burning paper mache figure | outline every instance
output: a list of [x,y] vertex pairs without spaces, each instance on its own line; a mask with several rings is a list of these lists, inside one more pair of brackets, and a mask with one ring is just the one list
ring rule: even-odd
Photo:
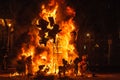
[[26,72],[26,67],[25,56],[21,56],[23,57],[21,59],[17,61],[17,64],[16,69],[19,74],[23,76],[25,76]]
[[83,55],[82,57],[82,61],[80,63],[80,68],[81,76],[83,76],[86,72],[88,69],[87,56],[88,55]]
[[32,66],[32,56],[30,56],[26,58],[26,62],[27,66],[28,76],[32,76],[33,75]]
[[88,64],[89,66],[88,61],[88,55],[84,55],[83,54],[82,59],[78,64],[79,68],[78,66],[79,73],[80,71],[81,76],[92,77],[93,77],[93,75],[89,70]]
[[64,77],[66,72],[67,67],[67,63],[68,64],[66,60],[64,59],[62,59],[63,66],[59,66],[59,72],[58,73],[61,78],[61,73],[63,73]]
[[39,68],[39,70],[38,70],[36,75],[39,76],[44,76],[46,74],[44,73],[46,72],[42,71],[45,66],[46,65],[40,65]]
[[[45,70],[44,70],[47,75],[47,73],[51,74],[58,73],[56,74],[62,75],[63,73],[63,76],[71,73],[72,74],[73,65],[71,65],[72,61],[77,57],[78,57],[78,53],[76,48],[77,30],[78,29],[76,24],[74,20],[75,14],[75,12],[73,8],[65,3],[64,0],[62,3],[61,0],[50,0],[50,3],[46,2],[46,0],[45,1],[46,4],[42,3],[40,5],[40,12],[38,16],[32,21],[32,24],[27,31],[25,29],[25,31],[27,34],[24,39],[26,40],[21,41],[22,38],[20,38],[21,44],[19,55],[19,56],[24,55],[25,55],[26,58],[27,74],[32,74],[34,75],[39,69],[38,65],[45,65]],[[77,73],[77,63],[76,65],[76,75]],[[32,55],[32,59],[28,56]],[[40,69],[40,73],[42,73],[41,71],[41,67]],[[50,5],[51,3],[55,3],[51,5]],[[48,67],[46,66],[47,64],[48,66]],[[69,63],[70,61],[70,65]]]

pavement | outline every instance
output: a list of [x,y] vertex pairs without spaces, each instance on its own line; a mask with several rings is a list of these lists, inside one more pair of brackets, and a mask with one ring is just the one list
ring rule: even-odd
[[38,78],[40,79],[34,79],[33,77],[29,77],[28,79],[28,77],[16,76],[12,76],[9,74],[0,74],[0,80],[120,80],[120,73],[96,73],[95,77],[83,77],[77,76],[79,77],[68,76],[59,78],[54,76],[54,79],[50,79],[52,78],[50,77],[43,79]]

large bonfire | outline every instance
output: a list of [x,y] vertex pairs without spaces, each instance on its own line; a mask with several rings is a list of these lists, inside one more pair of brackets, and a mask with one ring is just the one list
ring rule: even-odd
[[45,65],[45,68],[49,68],[49,71],[46,73],[58,73],[58,67],[63,65],[62,60],[65,59],[69,64],[73,63],[74,59],[78,57],[78,53],[76,49],[76,45],[75,42],[77,35],[77,27],[76,27],[74,22],[73,19],[75,17],[75,13],[74,9],[69,6],[65,5],[63,1],[64,0],[58,1],[60,0],[51,0],[49,3],[45,4],[41,4],[40,7],[40,12],[38,17],[34,19],[32,23],[33,27],[30,28],[28,33],[29,39],[27,43],[23,43],[21,48],[21,52],[19,52],[18,60],[19,59],[21,59],[23,55],[26,59],[30,57],[31,57],[32,70],[31,70],[33,74],[39,70],[39,66],[41,65]]

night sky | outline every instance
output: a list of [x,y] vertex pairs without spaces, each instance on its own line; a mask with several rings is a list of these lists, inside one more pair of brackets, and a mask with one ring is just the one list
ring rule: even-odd
[[[76,11],[76,17],[75,19],[77,20],[77,24],[81,26],[80,28],[96,30],[94,31],[98,32],[103,32],[110,33],[115,31],[119,28],[120,14],[119,16],[120,11],[119,10],[119,6],[117,0],[115,3],[115,0],[65,0],[67,4],[74,7]],[[14,16],[14,14],[18,16],[19,15],[20,17],[24,17],[26,16],[31,19],[31,17],[29,15],[33,15],[33,17],[37,14],[39,10],[38,11],[38,6],[41,1],[42,3],[42,0],[0,0],[0,15],[6,17],[6,16],[9,17]],[[31,14],[34,12],[35,15]],[[32,12],[30,13],[28,14],[28,12]]]

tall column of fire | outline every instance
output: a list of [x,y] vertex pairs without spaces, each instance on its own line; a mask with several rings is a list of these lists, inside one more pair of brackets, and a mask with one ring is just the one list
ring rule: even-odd
[[[75,23],[73,20],[74,16],[75,18],[75,13],[74,9],[73,9],[69,6],[63,5],[66,4],[62,1],[56,0],[51,0],[50,3],[48,3],[40,5],[40,11],[41,9],[39,16],[34,20],[33,21],[33,27],[31,27],[28,33],[29,37],[30,38],[29,43],[25,44],[27,43],[22,44],[21,52],[22,51],[19,56],[25,56],[27,60],[27,57],[32,56],[32,70],[34,74],[37,70],[38,71],[40,65],[46,65],[44,66],[49,68],[48,74],[49,73],[59,72],[58,71],[58,66],[62,66],[62,59],[64,59],[68,61],[68,63],[72,62],[76,57],[78,57],[77,53],[78,53],[75,46],[76,46],[75,41],[77,32],[77,26],[76,28]],[[62,10],[61,8],[60,4],[61,6],[62,4]]]

